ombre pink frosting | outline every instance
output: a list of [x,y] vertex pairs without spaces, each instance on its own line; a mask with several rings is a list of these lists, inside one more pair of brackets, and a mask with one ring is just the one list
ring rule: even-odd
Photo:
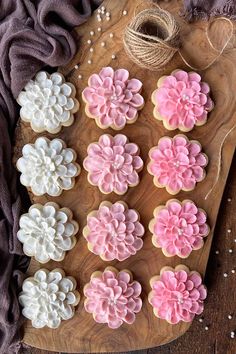
[[115,329],[120,327],[125,322],[131,325],[135,320],[136,315],[141,309],[142,305],[142,301],[140,297],[141,291],[141,286],[139,282],[135,281],[131,281],[130,275],[127,271],[122,271],[118,273],[106,269],[100,276],[91,278],[90,282],[85,286],[84,293],[87,298],[84,305],[87,312],[92,313],[95,321],[99,323],[107,323],[110,328]]
[[133,143],[129,143],[126,136],[122,134],[117,134],[115,137],[105,134],[100,137],[98,142],[90,144],[87,151],[88,155],[84,161],[84,167],[88,172],[88,179],[91,184],[99,187],[100,191],[106,194],[113,192],[120,194],[124,194],[127,190],[129,186],[136,186],[139,182],[138,172],[143,168],[143,162],[139,155],[139,149],[137,145]]
[[135,120],[138,110],[141,109],[144,103],[144,99],[139,93],[142,87],[142,82],[134,78],[129,80],[129,72],[125,69],[119,69],[114,71],[111,67],[105,67],[97,74],[93,74],[89,79],[89,86],[84,89],[83,94],[83,98],[87,104],[86,108],[89,115],[98,120],[99,125],[105,128],[111,127],[115,129],[122,129],[127,122]]
[[202,277],[196,272],[188,272],[184,270],[173,271],[169,270],[162,273],[159,280],[153,282],[152,286],[152,290],[149,296],[149,301],[155,310],[156,313],[159,318],[167,320],[170,324],[175,324],[181,321],[188,322],[192,321],[196,315],[202,314],[204,307],[203,302],[207,295],[206,287],[202,283]]
[[194,141],[189,141],[187,137],[183,135],[177,135],[172,138],[168,137],[164,137],[160,139],[157,146],[151,149],[149,155],[151,160],[148,167],[149,172],[155,177],[154,179],[160,187],[166,187],[171,194],[176,194],[181,190],[191,190],[195,188],[196,183],[202,181],[205,176],[204,168],[208,163],[206,155],[201,152],[201,144]]
[[201,81],[201,76],[194,72],[188,73],[182,70],[178,70],[171,75],[165,77],[159,88],[155,90],[153,95],[156,105],[155,109],[164,118],[173,129],[184,127],[185,130],[191,130],[196,125],[201,125],[206,121],[208,112],[213,109],[213,102],[209,95],[210,89],[208,84]]
[[143,244],[142,236],[144,235],[144,227],[139,221],[139,214],[133,209],[128,209],[123,203],[117,202],[109,205],[101,205],[97,211],[87,218],[88,234],[85,236],[90,245],[92,252],[100,256],[104,259],[108,261],[116,259],[122,261],[133,255],[142,248]]
[[155,243],[158,247],[162,248],[165,253],[171,256],[188,257],[193,250],[200,249],[204,243],[203,238],[207,236],[209,231],[209,227],[206,223],[206,214],[191,201],[184,201],[182,204],[177,201],[169,201],[167,205],[158,211],[154,219],[153,235],[154,237]]

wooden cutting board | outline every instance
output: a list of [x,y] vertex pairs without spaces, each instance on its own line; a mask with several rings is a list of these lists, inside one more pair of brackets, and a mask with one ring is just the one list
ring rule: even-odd
[[[176,68],[188,69],[177,53],[166,70],[159,73],[141,69],[131,62],[124,51],[122,41],[123,30],[134,14],[138,1],[116,0],[106,0],[103,4],[111,14],[110,21],[97,22],[97,11],[88,22],[76,30],[80,44],[80,50],[71,63],[61,70],[77,89],[77,96],[81,105],[74,124],[68,128],[64,128],[57,136],[61,138],[78,153],[78,161],[81,166],[89,143],[97,141],[99,136],[105,132],[97,127],[94,120],[87,118],[84,112],[84,105],[81,99],[81,93],[87,83],[87,79],[92,73],[97,72],[104,66],[110,65],[114,68],[127,68],[132,76],[143,81],[143,93],[146,103],[136,123],[126,127],[122,131],[133,142],[138,143],[145,166],[140,175],[141,181],[138,186],[129,190],[122,198],[131,207],[138,210],[146,230],[143,248],[134,256],[123,262],[110,262],[119,269],[128,268],[134,273],[134,277],[143,285],[143,307],[133,325],[124,325],[116,330],[111,330],[105,325],[95,323],[91,315],[85,312],[83,307],[84,297],[80,303],[73,319],[66,321],[57,329],[33,329],[29,321],[25,324],[23,341],[29,345],[44,349],[61,352],[109,352],[133,350],[162,345],[180,336],[189,328],[190,324],[182,323],[173,326],[155,317],[147,300],[147,295],[150,290],[149,278],[158,273],[164,265],[175,266],[182,263],[200,272],[204,275],[212,242],[213,233],[220,204],[235,146],[236,130],[230,132],[222,146],[222,141],[228,132],[236,123],[235,109],[236,105],[236,73],[235,69],[236,52],[232,49],[235,43],[235,35],[231,40],[222,56],[207,70],[200,73],[205,81],[210,84],[216,108],[211,112],[207,124],[188,133],[188,137],[199,140],[210,161],[208,166],[206,179],[197,185],[195,191],[180,193],[177,197],[181,200],[186,198],[191,199],[208,212],[211,231],[202,249],[194,252],[184,261],[177,257],[166,258],[159,249],[153,247],[148,226],[155,207],[166,202],[171,197],[165,190],[156,188],[153,184],[152,177],[147,172],[148,152],[151,147],[157,144],[159,138],[165,135],[173,136],[178,132],[170,132],[164,129],[162,123],[154,119],[152,112],[151,94],[156,87],[156,83],[159,77],[170,72]],[[64,207],[70,207],[80,225],[77,245],[68,253],[62,262],[49,262],[45,267],[52,269],[59,266],[78,280],[80,293],[94,270],[102,270],[108,265],[87,250],[86,240],[82,237],[82,230],[86,223],[86,216],[91,210],[96,209],[102,200],[117,201],[122,197],[113,194],[106,196],[102,195],[96,187],[92,187],[87,181],[87,172],[83,169],[73,190],[63,192],[62,196],[54,198],[47,196],[37,197],[30,194],[32,203],[45,203],[52,200]],[[191,64],[198,67],[206,66],[217,54],[207,43],[205,30],[208,24],[202,22],[187,24],[178,15],[182,1],[173,0],[159,4],[175,15],[181,26],[181,36],[183,44],[182,52]],[[209,34],[215,46],[220,49],[230,34],[230,26],[228,22],[220,20],[210,25]],[[27,124],[21,122],[17,130],[16,138],[15,159],[21,156],[21,149],[24,144],[34,142],[37,136]],[[219,180],[209,198],[205,200],[206,193],[214,185],[218,167],[221,145],[222,149],[222,160]],[[33,258],[27,274],[32,275],[40,266]],[[93,54],[89,50],[88,39],[92,40]],[[113,130],[107,129],[106,133],[116,134]],[[52,138],[56,137],[49,134],[40,134]],[[74,69],[75,64],[79,64],[79,70]],[[95,35],[90,37],[90,31],[94,31]],[[111,59],[112,54],[116,54],[116,59]],[[123,10],[127,10],[127,16],[123,15]],[[98,27],[102,28],[101,32],[96,31]],[[103,40],[106,47],[100,46]],[[113,39],[108,35],[114,33]],[[77,78],[80,73],[83,79]],[[92,63],[88,64],[90,58]]]

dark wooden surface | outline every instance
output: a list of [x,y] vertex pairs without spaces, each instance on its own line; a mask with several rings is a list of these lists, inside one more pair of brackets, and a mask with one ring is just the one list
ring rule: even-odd
[[[215,231],[211,253],[207,269],[205,281],[208,288],[208,296],[202,318],[204,322],[199,322],[199,317],[195,319],[189,330],[180,338],[172,342],[161,347],[134,352],[136,354],[204,354],[236,354],[236,241],[236,156],[235,154],[220,210]],[[51,352],[31,348],[22,349],[22,354],[50,354]],[[235,331],[235,337],[233,340],[230,335],[231,331]],[[228,315],[232,315],[232,319],[228,319]],[[235,269],[235,273],[231,273],[232,269]],[[228,251],[232,249],[232,254]],[[219,254],[214,253],[219,250]],[[225,272],[228,276],[224,277]],[[205,330],[206,325],[209,329]],[[231,230],[230,234],[227,230]]]

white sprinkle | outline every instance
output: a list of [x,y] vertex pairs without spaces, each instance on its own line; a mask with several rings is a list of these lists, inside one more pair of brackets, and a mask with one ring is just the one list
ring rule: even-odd
[[105,6],[102,6],[101,9],[103,11],[105,11]]
[[203,321],[203,319],[201,318],[199,318],[199,322],[202,323]]
[[110,12],[106,12],[106,17],[110,17]]
[[93,36],[94,35],[94,31],[90,31],[90,35]]
[[90,44],[93,42],[89,39],[88,41],[87,39],[87,43]]
[[114,60],[115,58],[116,60],[116,58],[115,54],[112,54],[111,58]]
[[110,38],[113,38],[115,36],[113,35],[115,34],[111,33],[109,34]]
[[104,47],[105,47],[105,42],[101,42],[101,46]]
[[78,76],[79,79],[82,79],[82,75],[80,73]]
[[90,48],[90,52],[93,52],[95,50],[92,48]]
[[100,22],[103,20],[101,18],[99,14],[97,17],[97,21]]
[[217,250],[216,249],[215,254],[219,254],[219,250]]
[[233,200],[230,198],[228,198],[227,201],[230,202]]
[[98,9],[98,13],[100,14],[101,13],[101,9]]
[[106,20],[109,21],[110,21],[110,17],[106,17]]
[[223,275],[225,278],[229,276],[227,275],[229,274],[225,273]]
[[207,326],[205,326],[205,330],[208,331],[209,327]]
[[97,31],[100,32],[101,32],[102,28],[100,27],[98,27]]
[[74,68],[77,69],[80,67],[77,65],[75,65]]
[[232,330],[230,334],[231,338],[234,338],[235,336],[235,332],[233,331]]
[[235,273],[235,269],[232,269],[231,272],[232,273],[234,274]]
[[233,231],[230,229],[228,229],[227,232],[230,233]]
[[93,63],[92,62],[89,58],[88,63],[89,64]]
[[232,319],[232,315],[229,314],[228,317],[229,321],[230,320]]
[[125,9],[123,12],[124,17],[125,16],[127,15],[127,11]]
[[233,250],[231,249],[228,250],[229,253],[233,253]]

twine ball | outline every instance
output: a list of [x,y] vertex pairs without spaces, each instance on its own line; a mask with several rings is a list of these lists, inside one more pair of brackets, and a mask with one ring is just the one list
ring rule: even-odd
[[142,11],[137,14],[126,28],[123,36],[124,47],[131,60],[141,67],[151,70],[156,71],[163,69],[169,62],[180,47],[179,27],[174,17],[168,12],[158,7],[153,8],[149,8]]

